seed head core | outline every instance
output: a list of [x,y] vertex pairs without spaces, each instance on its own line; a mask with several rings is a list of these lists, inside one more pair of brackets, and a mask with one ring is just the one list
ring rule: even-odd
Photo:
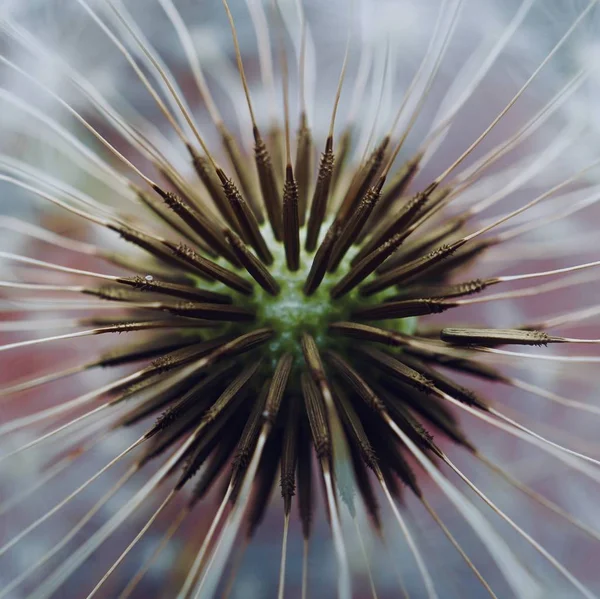
[[[321,284],[313,294],[307,295],[304,289],[314,257],[314,253],[304,255],[298,270],[292,271],[288,268],[283,244],[275,239],[270,227],[261,227],[261,232],[273,256],[273,263],[267,268],[280,287],[278,295],[272,295],[255,283],[253,296],[238,295],[234,302],[241,307],[255,310],[256,318],[250,326],[271,328],[274,332],[273,340],[264,349],[269,354],[268,361],[274,366],[284,353],[289,352],[294,356],[297,363],[302,363],[303,359],[300,341],[303,333],[309,333],[316,341],[320,350],[331,349],[343,352],[349,343],[347,338],[329,335],[328,328],[331,323],[349,320],[354,309],[363,308],[367,305],[379,303],[386,296],[394,295],[395,290],[389,290],[368,298],[360,296],[358,287],[341,298],[335,299],[331,298],[331,291],[340,278],[339,272],[345,272],[359,249],[352,248],[343,259],[335,273],[327,273]],[[395,319],[389,323],[395,331],[409,333],[414,331],[416,324],[416,318]]]

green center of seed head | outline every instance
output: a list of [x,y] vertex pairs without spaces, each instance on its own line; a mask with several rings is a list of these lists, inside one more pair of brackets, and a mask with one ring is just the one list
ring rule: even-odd
[[[305,295],[304,287],[315,256],[302,251],[299,270],[290,272],[286,262],[284,245],[274,239],[269,225],[263,225],[261,232],[273,256],[273,264],[268,267],[270,273],[280,286],[280,291],[275,297],[255,283],[253,296],[247,296],[234,293],[234,304],[254,311],[256,315],[254,322],[239,324],[226,324],[218,333],[242,334],[258,328],[267,327],[274,331],[273,339],[263,348],[267,364],[274,367],[282,354],[289,352],[294,356],[296,365],[301,366],[304,360],[301,345],[302,333],[308,333],[313,336],[320,351],[331,349],[344,353],[353,340],[329,332],[329,324],[336,322],[353,320],[352,313],[357,308],[379,303],[387,297],[397,293],[393,288],[368,297],[361,296],[358,287],[339,299],[331,299],[330,291],[344,274],[351,268],[351,261],[360,248],[350,248],[334,273],[327,273],[317,290],[310,296]],[[393,331],[409,333],[414,331],[417,318],[408,318],[374,323]],[[214,289],[227,293],[232,291],[217,283]],[[322,230],[323,236],[330,223],[324,223]],[[304,244],[304,228],[301,232],[301,243]],[[221,264],[228,268],[232,267],[221,259]]]
[[[327,273],[318,289],[309,297],[304,292],[304,287],[314,259],[314,254],[302,253],[299,270],[293,272],[289,270],[286,263],[284,247],[272,237],[270,229],[263,227],[262,232],[273,255],[274,261],[269,270],[281,287],[280,293],[276,296],[271,295],[257,285],[253,296],[249,302],[256,311],[255,327],[271,327],[275,333],[267,348],[274,365],[284,352],[293,353],[297,365],[303,361],[301,339],[303,333],[308,333],[313,336],[320,350],[331,349],[343,352],[351,340],[332,334],[328,331],[329,324],[336,322],[351,320],[354,309],[374,303],[380,302],[385,293],[368,298],[361,296],[357,287],[341,298],[335,300],[330,297],[330,291],[351,266],[350,262],[359,249],[351,248],[334,273]],[[409,332],[414,330],[415,319],[402,319],[394,322],[391,328],[401,332]],[[304,242],[304,231],[301,231],[301,241]],[[396,292],[392,290],[386,295],[392,295]]]
[[273,252],[275,261],[270,270],[272,274],[281,286],[281,292],[275,297],[258,287],[253,300],[256,312],[256,325],[270,327],[276,332],[268,347],[275,361],[283,352],[290,352],[301,359],[300,339],[303,333],[309,333],[314,337],[319,348],[330,347],[328,329],[330,323],[349,319],[353,307],[357,305],[355,295],[336,301],[331,300],[329,292],[338,277],[327,275],[320,287],[310,296],[305,295],[303,288],[311,266],[313,256],[306,256],[297,272],[288,271],[283,250]]

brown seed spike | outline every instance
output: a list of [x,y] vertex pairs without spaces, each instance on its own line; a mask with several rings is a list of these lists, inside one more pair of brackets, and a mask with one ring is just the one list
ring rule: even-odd
[[267,393],[271,383],[271,379],[268,379],[263,385],[259,395],[255,400],[252,410],[247,420],[239,440],[234,458],[232,461],[232,483],[237,488],[241,481],[242,475],[249,464],[254,446],[257,440],[263,421],[262,415],[264,408]]
[[323,401],[315,384],[311,377],[307,373],[302,373],[301,378],[301,386],[312,435],[313,443],[317,456],[321,460],[331,458],[331,443],[325,408]]
[[155,191],[162,197],[165,204],[175,212],[182,220],[187,225],[197,234],[208,243],[210,248],[215,252],[225,257],[236,265],[237,263],[219,230],[212,223],[193,208],[187,205],[175,194],[171,192],[165,192],[157,186],[154,186]]
[[338,385],[334,385],[334,397],[339,408],[345,427],[349,434],[348,436],[357,446],[366,465],[373,471],[377,470],[377,456],[366,434],[360,419],[351,402],[342,388]]
[[207,213],[210,216],[210,221],[212,221],[215,215],[210,206],[207,206],[203,198],[199,196],[193,188],[177,173],[169,169],[157,167],[158,169],[164,179],[168,182],[170,187],[174,189],[177,194],[184,202],[187,205],[201,211],[203,214],[205,209]]
[[127,412],[120,422],[123,426],[130,426],[139,422],[148,416],[177,402],[193,389],[195,393],[201,391],[205,394],[218,384],[228,375],[232,376],[234,364],[230,362],[212,370],[210,375],[206,377],[199,383],[195,384],[193,380],[186,379],[173,384],[166,390],[153,391],[156,389],[156,380],[151,378],[144,382],[140,388],[143,390],[152,390],[149,398],[134,409]]
[[[214,483],[219,475],[223,472],[236,446],[236,436],[232,435],[225,435],[223,441],[219,444],[211,455],[209,460],[193,490],[189,505],[193,505],[203,499]],[[198,467],[202,464],[198,464]]]
[[168,335],[165,337],[160,337],[143,345],[136,343],[117,348],[111,351],[105,353],[96,361],[88,365],[88,369],[95,366],[104,367],[108,367],[117,366],[140,360],[149,359],[184,346],[189,345],[193,342],[192,339],[178,338]]
[[[441,452],[435,444],[433,437],[401,402],[396,401],[388,394],[382,392],[390,408],[391,419],[403,430],[406,435],[424,451],[432,451],[437,457],[441,457]],[[414,492],[417,497],[421,497],[422,493],[418,484],[418,479],[414,471],[402,454],[400,445],[393,440],[389,435],[384,435],[383,445],[388,451],[384,457],[379,446],[377,451],[382,453],[381,463],[388,463],[402,481],[406,485]]]
[[309,374],[316,385],[328,416],[328,420],[335,434],[341,433],[338,417],[336,413],[332,392],[324,367],[318,347],[314,337],[308,333],[303,333],[301,339],[301,346],[306,366]]
[[326,353],[327,361],[336,369],[343,378],[344,382],[348,383],[355,393],[360,396],[371,409],[378,413],[382,413],[386,411],[384,404],[374,391],[368,385],[361,377],[355,369],[337,352],[330,351]]
[[409,344],[411,338],[400,333],[390,331],[376,327],[354,322],[339,322],[330,324],[329,330],[351,338],[356,338],[365,341],[371,341],[393,346],[405,346]]
[[[144,465],[153,459],[159,456],[170,448],[180,440],[192,428],[206,408],[208,400],[206,395],[202,397],[202,401],[193,403],[190,398],[190,393],[186,393],[184,399],[188,404],[185,409],[169,418],[168,414],[161,418],[152,429],[147,432],[146,439],[148,442],[145,446],[145,450],[140,460],[140,464]],[[179,461],[178,466],[184,466],[184,459]]]
[[426,298],[445,299],[465,296],[479,293],[495,282],[494,280],[484,281],[480,279],[475,279],[467,282],[450,285],[437,285],[409,286],[401,294],[389,299],[409,299]]
[[[146,323],[148,327],[152,326],[157,329],[162,328],[178,329],[182,334],[186,328],[194,329],[199,328],[218,328],[218,324],[208,321],[189,320],[191,321],[174,320],[170,318],[165,319],[139,320],[136,319],[124,321],[123,318],[86,318],[77,320],[79,326],[98,328],[121,325],[130,325]],[[152,309],[153,304],[142,304],[134,305],[133,308],[146,309]],[[186,345],[183,342],[179,345]]]
[[386,150],[389,144],[390,139],[387,135],[380,144],[373,151],[365,163],[356,174],[340,206],[336,217],[340,222],[344,223],[360,201],[364,198],[368,190],[373,186],[382,166]]
[[296,467],[298,455],[299,430],[300,402],[298,397],[291,397],[287,419],[284,431],[284,436],[281,463],[280,482],[281,492],[284,504],[284,514],[289,515],[291,508],[291,504],[292,498],[295,494]]
[[212,366],[218,363],[226,357],[234,356],[246,353],[267,342],[274,334],[272,330],[267,328],[261,328],[235,338],[220,345],[210,353],[196,362],[196,366],[199,371]]
[[273,424],[278,414],[291,371],[293,363],[293,356],[287,352],[279,359],[273,375],[271,384],[268,391],[263,414],[263,418]]
[[429,299],[416,299],[390,302],[386,302],[376,306],[359,309],[353,312],[353,317],[362,320],[380,320],[404,318],[440,313],[450,308],[458,306],[458,304],[441,300]]
[[453,254],[465,243],[462,239],[451,244],[447,244],[439,247],[422,257],[418,258],[379,277],[371,283],[365,285],[361,290],[361,294],[367,296],[377,293],[389,287],[403,282],[407,282],[415,278],[420,276]]
[[285,154],[286,156],[285,145],[284,132],[280,126],[276,122],[268,129],[267,136],[268,145],[272,158],[273,168],[276,180],[279,185],[282,183],[282,176],[285,171],[286,163]]
[[269,505],[271,496],[274,489],[282,451],[283,432],[279,427],[271,434],[266,443],[256,476],[255,488],[247,516],[247,537],[252,538],[263,520]]
[[401,244],[405,238],[405,234],[398,234],[380,246],[360,261],[332,288],[331,293],[332,300],[342,297],[353,289],[363,281],[379,267]]
[[188,149],[192,158],[192,162],[195,170],[208,192],[213,202],[225,221],[234,229],[239,232],[239,227],[237,219],[225,194],[216,172],[207,158],[202,156],[189,144]]
[[350,127],[345,128],[340,137],[336,149],[337,158],[334,166],[331,185],[332,191],[334,194],[338,192],[338,187],[344,174],[350,152],[352,147],[353,129]]
[[[413,415],[409,409],[393,395],[386,391],[378,388],[378,391],[388,406],[391,417],[411,438],[425,450],[433,450],[439,457],[440,453],[434,442],[433,437]],[[402,456],[401,452],[397,452],[397,456],[402,461],[393,466],[397,473],[408,486],[420,497],[420,492],[417,484],[417,480],[412,470]],[[389,435],[382,435],[382,438],[398,449],[398,446]]]
[[222,184],[224,192],[235,214],[241,230],[242,236],[255,250],[260,259],[267,265],[272,264],[273,258],[263,237],[260,232],[258,224],[250,208],[231,179],[227,177],[221,169],[217,169],[217,173]]
[[260,286],[271,295],[276,296],[280,291],[280,286],[272,276],[267,268],[253,255],[240,238],[232,231],[226,231],[225,236],[241,264]]
[[401,398],[402,401],[419,416],[427,420],[438,429],[444,435],[458,444],[469,449],[473,447],[456,420],[452,417],[452,413],[448,407],[448,402],[433,395],[426,396],[400,383],[395,389],[393,384],[389,386],[390,392],[397,398]]
[[316,253],[308,276],[304,286],[304,292],[307,296],[311,296],[318,288],[324,278],[333,248],[336,240],[340,232],[340,227],[338,223],[334,222],[331,226],[326,234],[324,239]]
[[177,350],[159,358],[142,370],[139,378],[143,379],[156,374],[161,374],[169,371],[176,367],[186,365],[193,361],[197,373],[222,362],[225,357],[236,356],[248,352],[265,343],[273,336],[273,331],[263,327],[230,340],[219,338]]
[[[149,256],[139,256],[139,254],[133,253],[126,254],[118,252],[108,251],[99,251],[97,256],[108,263],[109,263],[133,272],[142,270],[150,272],[159,276],[163,279],[175,282],[180,282],[186,277],[178,270],[183,267],[187,270],[187,265],[177,260],[171,255],[170,259],[159,257],[158,252],[155,256],[157,260],[148,260]],[[166,256],[169,252],[165,252],[164,248],[160,248],[161,254]],[[155,242],[158,249],[160,242]],[[176,268],[172,268],[175,264]]]
[[158,374],[162,374],[177,366],[185,365],[199,358],[203,360],[205,356],[209,355],[213,352],[220,350],[232,342],[222,338],[217,338],[210,341],[198,343],[171,352],[156,359],[148,366],[144,369],[142,379],[144,375]]
[[[201,241],[189,228],[171,213],[164,203],[158,200],[153,196],[136,188],[135,192],[138,200],[150,209],[158,218],[169,226],[173,230],[187,239],[196,243]],[[208,247],[208,246],[202,248],[209,254],[215,256],[215,252]]]
[[[189,364],[189,363],[202,358],[223,344],[224,340],[222,338],[208,342],[197,343],[171,351],[156,358],[147,366],[139,372],[139,376],[135,380],[115,388],[112,392],[116,397],[111,401],[111,405],[115,405],[121,401],[130,397],[135,393],[155,383],[166,373],[168,373],[175,368]],[[181,391],[181,386],[175,384],[179,391]],[[143,411],[142,406],[138,407]]]
[[130,278],[118,278],[117,282],[130,286],[139,291],[162,294],[193,301],[230,304],[233,302],[230,296],[189,285],[182,285],[164,282],[156,280],[151,274],[144,277],[138,276]]
[[418,193],[391,219],[391,222],[384,221],[383,225],[365,245],[356,257],[357,262],[370,253],[377,247],[397,234],[404,232],[409,225],[412,224],[422,211],[430,197],[422,193]]
[[303,111],[300,117],[300,124],[297,133],[297,150],[295,166],[295,170],[298,186],[299,222],[301,227],[305,226],[306,217],[306,213],[311,186],[313,167],[313,142],[311,132],[308,126],[307,115]]
[[374,220],[386,215],[388,209],[392,207],[395,201],[403,195],[417,173],[422,155],[417,154],[401,166],[384,190],[381,200],[374,214]]
[[[226,387],[220,394],[211,395],[206,388],[206,379],[187,393],[172,407],[163,414],[152,430],[159,433],[179,423],[186,425],[185,420],[189,421],[188,426],[197,424],[196,419],[190,417],[194,414],[201,414],[201,424],[206,431],[202,440],[208,441],[217,420],[222,418],[227,412],[231,412],[242,399],[241,395],[252,378],[260,368],[260,361],[256,361],[242,370]],[[181,485],[191,476],[194,468],[193,462],[188,462],[188,466],[184,471],[180,480]],[[176,435],[172,442],[177,439],[179,431],[175,431]]]
[[464,246],[454,253],[444,258],[442,262],[434,265],[433,268],[428,268],[426,272],[428,280],[433,277],[447,278],[452,271],[461,268],[466,268],[468,264],[476,259],[485,251],[499,242],[499,238],[486,238],[484,239],[476,240]]
[[303,333],[301,340],[301,344],[305,362],[313,378],[320,387],[326,383],[325,375],[323,365],[315,339],[309,333]]
[[[182,472],[175,488],[181,488],[193,477],[214,449],[219,447],[219,442],[223,437],[236,436],[240,431],[241,425],[237,416],[249,391],[249,385],[244,384],[244,388],[239,389],[232,397],[226,398],[221,408],[214,419],[208,422],[202,418],[202,427],[205,431],[191,449],[181,468]],[[218,464],[222,470],[225,465],[220,457],[216,463],[211,464],[203,471],[202,476],[194,492],[198,494],[192,496],[188,502],[191,508],[202,496],[206,492],[205,485],[219,473],[210,473]],[[220,443],[226,454],[230,456],[235,444],[228,439]],[[225,393],[233,393],[226,389]],[[217,448],[216,454],[221,453]],[[195,409],[195,405],[191,409]]]
[[260,208],[255,199],[257,195],[257,187],[253,175],[247,165],[247,161],[243,156],[239,148],[235,138],[221,122],[219,128],[223,145],[237,176],[243,196],[247,199],[254,215],[261,225],[264,221],[264,217]]
[[298,490],[298,508],[302,529],[302,533],[306,542],[310,536],[314,506],[313,481],[312,479],[313,457],[310,440],[311,434],[309,424],[304,414],[300,423],[298,434],[298,455],[297,468]]
[[100,286],[102,287],[95,288],[83,289],[81,293],[110,301],[127,302],[134,302],[140,300],[139,295],[128,289],[124,289],[119,287],[107,286]]
[[187,261],[173,253],[163,240],[153,238],[127,226],[121,225],[115,225],[109,224],[108,228],[114,231],[127,241],[141,248],[159,260],[169,265],[181,268],[187,268]]
[[164,243],[171,251],[175,257],[179,258],[187,264],[193,267],[203,274],[208,276],[221,282],[232,289],[244,294],[249,295],[253,294],[253,286],[247,281],[238,275],[201,256],[191,248],[183,244],[176,244],[164,241]]
[[208,424],[216,420],[227,407],[229,403],[233,400],[248,383],[253,376],[259,371],[261,361],[259,360],[244,368],[240,374],[236,376],[223,392],[203,415],[202,422]]
[[254,312],[240,307],[220,304],[214,304],[190,302],[183,302],[172,306],[168,305],[164,305],[163,309],[167,312],[188,318],[197,318],[227,322],[245,322],[252,321],[256,318]]
[[411,242],[407,243],[393,256],[376,271],[380,274],[383,274],[428,252],[434,247],[450,240],[450,236],[456,233],[460,230],[467,220],[464,214],[460,216],[448,219],[430,232],[420,235]]
[[439,354],[420,349],[411,348],[407,350],[412,354],[425,358],[429,361],[433,361],[444,367],[461,372],[489,381],[509,384],[509,379],[501,374],[498,370],[487,364],[483,364],[478,362],[460,357],[454,357],[443,354]]
[[215,353],[214,358],[221,358],[225,356],[236,355],[247,352],[261,345],[273,337],[274,333],[272,329],[264,327],[265,328],[256,329],[251,332],[247,333],[236,338],[222,346]]
[[464,403],[468,405],[475,406],[481,409],[487,410],[487,404],[472,391],[461,386],[432,368],[430,368],[421,361],[410,356],[403,356],[404,363],[433,381],[437,388]]
[[407,366],[393,356],[374,348],[358,348],[360,355],[365,357],[372,363],[392,376],[406,383],[424,393],[428,394],[433,392],[435,388],[432,382],[420,373]]
[[98,334],[110,333],[114,332],[119,333],[131,332],[161,328],[165,323],[165,321],[160,321],[153,320],[149,321],[119,322],[96,328],[91,334],[97,335]]
[[294,272],[298,270],[300,263],[299,213],[298,198],[298,186],[294,177],[292,166],[288,164],[286,168],[286,176],[283,194],[283,238],[287,265],[290,271]]
[[333,139],[330,135],[326,141],[325,150],[321,157],[317,178],[317,181],[311,204],[307,230],[305,247],[308,252],[313,252],[317,245],[320,231],[326,212],[335,158],[333,152]]
[[282,235],[281,201],[277,187],[277,183],[270,155],[266,145],[262,139],[256,125],[253,129],[255,144],[254,150],[255,154],[255,159],[264,203],[275,240],[282,241]]
[[341,261],[350,247],[359,240],[360,234],[368,220],[380,197],[381,189],[383,182],[371,188],[364,197],[348,219],[343,227],[333,250],[329,266],[329,272],[335,272]]
[[544,332],[533,330],[505,329],[478,329],[456,328],[446,328],[441,331],[441,339],[446,342],[456,345],[474,345],[487,347],[508,344],[539,346],[560,342],[561,338],[553,337]]
[[379,506],[376,493],[369,477],[369,474],[361,455],[352,445],[351,447],[351,454],[355,477],[358,489],[362,498],[377,535],[381,536],[382,528]]

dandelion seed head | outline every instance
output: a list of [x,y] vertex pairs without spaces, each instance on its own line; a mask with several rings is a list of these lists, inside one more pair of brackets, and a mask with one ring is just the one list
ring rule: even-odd
[[[0,499],[0,515],[7,527],[0,544],[1,597],[113,597],[312,596],[354,597],[571,596],[593,597],[598,590],[593,571],[575,555],[592,552],[600,537],[589,501],[600,478],[595,435],[594,365],[598,362],[597,255],[593,224],[598,217],[595,2],[393,1],[317,2],[298,0],[194,3],[185,1],[59,0],[48,3],[7,3],[0,45],[1,152],[0,351],[0,472],[8,500]],[[276,549],[262,542],[275,535]]]

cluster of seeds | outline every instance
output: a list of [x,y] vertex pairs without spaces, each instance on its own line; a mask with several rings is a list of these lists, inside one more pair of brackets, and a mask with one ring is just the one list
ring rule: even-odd
[[[121,4],[105,0],[140,56],[136,58],[86,0],[77,0],[117,46],[181,140],[198,179],[183,175],[142,133],[101,102],[82,77],[63,64],[66,75],[106,118],[112,119],[158,174],[154,181],[79,112],[41,82],[33,82],[94,136],[128,172],[127,177],[102,161],[97,163],[134,195],[136,215],[125,202],[117,208],[66,191],[3,161],[1,179],[117,235],[142,251],[108,250],[37,231],[43,242],[102,259],[126,274],[110,275],[2,252],[2,260],[99,282],[80,285],[4,282],[9,289],[82,294],[119,308],[119,316],[98,315],[76,320],[77,332],[1,346],[2,351],[108,333],[139,334],[132,343],[121,336],[115,350],[79,366],[9,385],[0,392],[6,398],[88,370],[130,367],[130,372],[86,394],[2,424],[1,434],[55,421],[60,424],[0,457],[2,463],[112,411],[111,426],[116,431],[154,419],[136,441],[82,485],[68,501],[116,463],[129,457],[134,461],[117,488],[148,467],[155,469],[139,492],[37,587],[31,598],[49,598],[151,494],[169,490],[149,522],[87,596],[94,596],[155,520],[173,501],[186,499],[171,535],[212,491],[220,492],[220,504],[181,586],[169,597],[213,597],[238,534],[251,538],[264,517],[273,488],[280,485],[285,523],[279,595],[284,596],[288,526],[296,502],[306,551],[312,531],[316,488],[322,483],[338,564],[338,594],[345,599],[351,596],[351,577],[343,535],[342,511],[355,519],[359,503],[365,507],[377,535],[385,536],[377,497],[382,493],[407,539],[429,597],[436,597],[436,585],[397,505],[405,490],[418,498],[491,597],[495,592],[446,527],[421,490],[421,470],[426,472],[476,531],[517,596],[528,596],[537,583],[470,502],[442,473],[442,466],[454,473],[542,555],[582,597],[594,596],[570,571],[530,537],[465,476],[432,435],[431,429],[510,481],[469,439],[456,414],[465,412],[516,437],[567,455],[582,473],[589,465],[598,481],[597,461],[554,443],[511,418],[499,407],[456,381],[465,376],[501,386],[518,386],[518,381],[479,359],[488,353],[520,357],[498,346],[599,343],[546,332],[558,322],[550,319],[512,329],[428,326],[426,317],[456,308],[539,293],[536,287],[486,294],[490,287],[595,268],[599,261],[549,271],[471,279],[462,274],[489,250],[546,225],[558,215],[505,227],[510,220],[584,182],[589,165],[513,210],[481,222],[478,217],[505,196],[486,197],[462,210],[453,209],[462,194],[534,132],[540,119],[560,106],[557,99],[579,81],[576,76],[519,130],[465,169],[465,164],[553,56],[553,50],[486,130],[429,184],[414,192],[414,181],[435,143],[445,136],[469,93],[448,110],[414,155],[399,157],[439,68],[446,45],[430,47],[417,76],[426,79],[422,96],[406,119],[409,103],[403,102],[385,137],[371,142],[360,161],[352,160],[353,128],[334,138],[336,114],[347,76],[348,44],[323,148],[316,145],[304,100],[295,134],[290,130],[288,58],[284,43],[273,45],[281,60],[284,119],[265,134],[257,124],[232,14],[225,0],[255,146],[245,148],[223,122],[202,76],[198,86],[221,137],[222,148],[209,148],[156,53],[143,42]],[[18,24],[6,22],[8,38],[36,53],[40,46]],[[182,113],[175,115],[146,76],[152,68]],[[0,548],[0,558],[63,505],[64,501]],[[436,33],[449,39],[459,12],[453,7],[437,25]],[[163,2],[185,46],[189,34],[170,0]],[[49,554],[8,585],[4,598],[54,553]],[[557,50],[592,10],[591,2],[557,44]],[[26,70],[2,55],[2,64],[27,78]],[[588,206],[588,201],[561,209],[560,218]],[[303,78],[306,22],[298,70]],[[280,30],[283,22],[276,6],[272,20]],[[181,116],[194,135],[190,140],[181,125]],[[132,583],[120,597],[135,591]],[[573,321],[572,313],[557,324]]]

